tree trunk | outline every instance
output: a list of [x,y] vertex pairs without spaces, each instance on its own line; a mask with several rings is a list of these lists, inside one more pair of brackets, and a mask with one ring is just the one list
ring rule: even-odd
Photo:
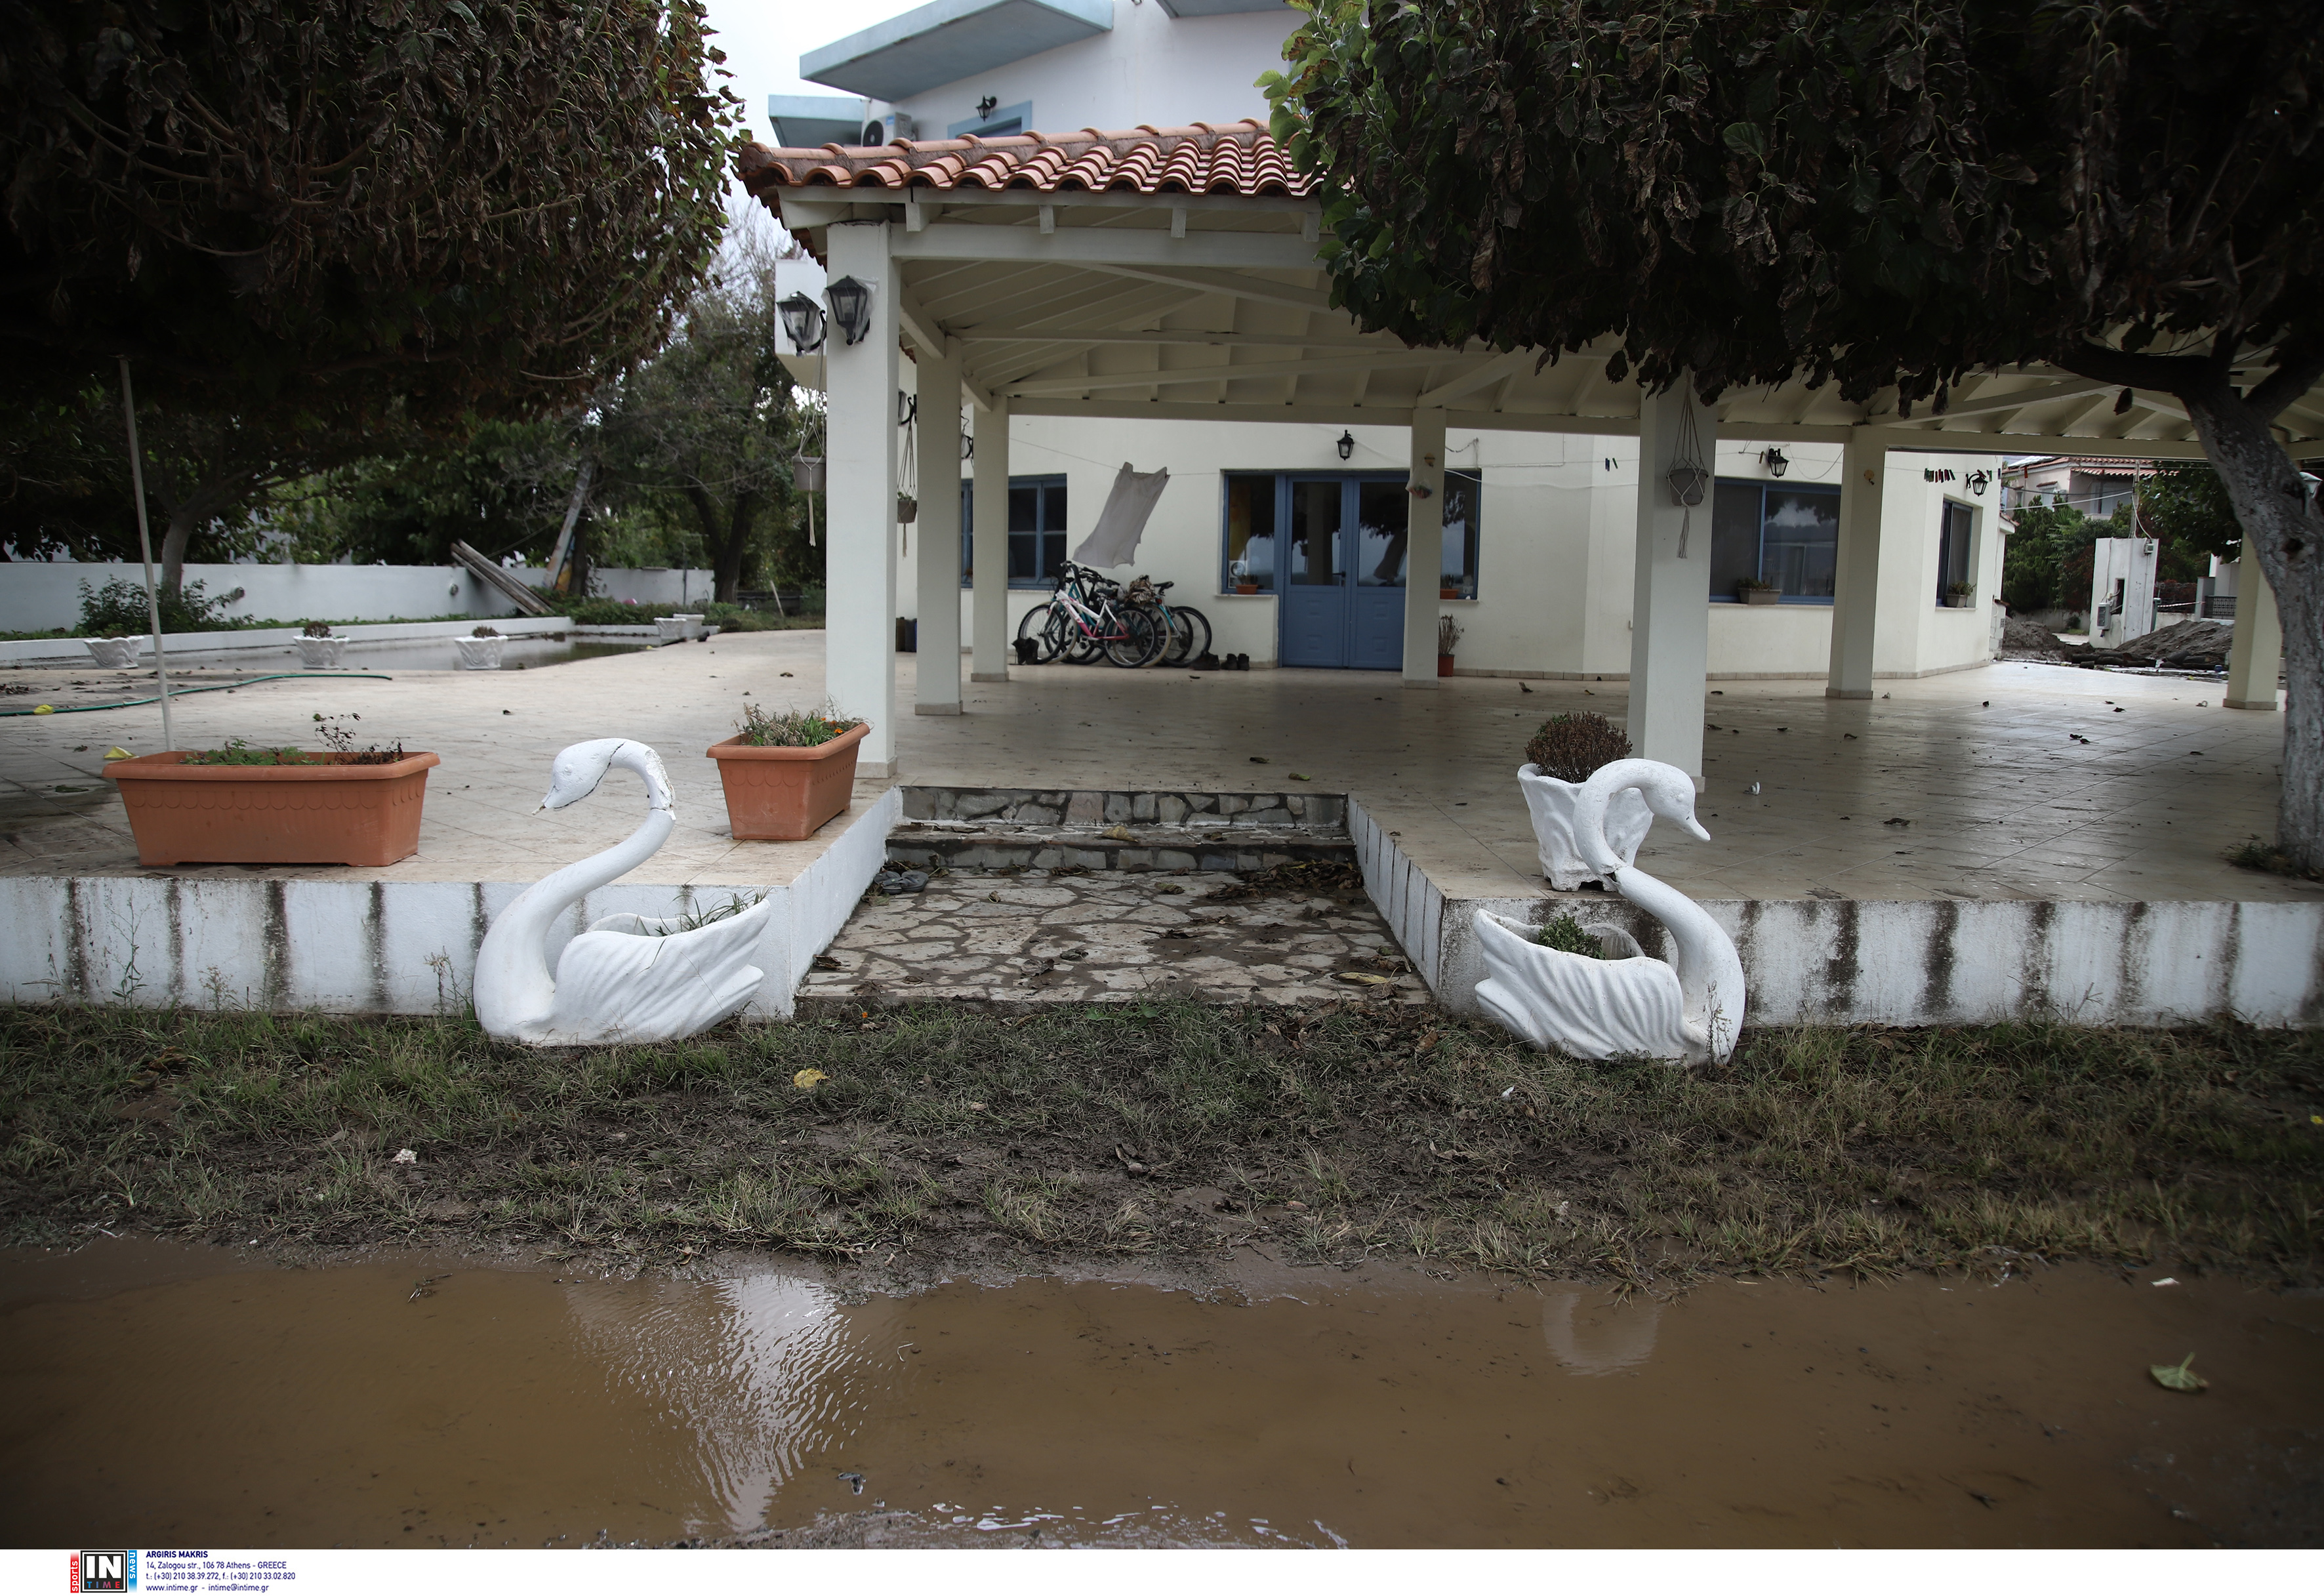
[[2324,507],[2310,500],[2301,476],[2254,406],[2223,383],[2180,394],[2244,530],[2242,551],[2246,581],[2254,567],[2270,584],[2281,613],[2287,689],[2278,846],[2304,870],[2324,869]]
[[159,591],[174,595],[180,592],[187,549],[198,519],[198,506],[186,502],[168,505],[168,515],[161,549],[157,552]]
[[742,570],[748,549],[752,527],[756,518],[758,495],[754,492],[744,490],[737,493],[733,503],[728,535],[714,567],[715,601],[733,604],[735,601]]

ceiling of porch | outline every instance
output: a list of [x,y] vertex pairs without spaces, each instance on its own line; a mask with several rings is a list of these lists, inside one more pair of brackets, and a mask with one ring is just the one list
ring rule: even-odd
[[[1328,279],[1316,254],[1321,209],[1263,127],[1250,122],[1214,127],[899,143],[883,148],[747,149],[738,166],[746,186],[820,257],[829,226],[889,221],[908,342],[941,353],[957,345],[970,393],[981,404],[1005,396],[1016,414],[1406,425],[1416,409],[1442,408],[1455,427],[1616,434],[1636,431],[1640,388],[1605,375],[1614,342],[1545,360],[1536,350],[1410,349],[1390,335],[1365,333],[1330,303]],[[2120,389],[2033,365],[1972,376],[1953,390],[1944,414],[1901,416],[1893,389],[1860,404],[1798,383],[1728,392],[1715,406],[1720,432],[1774,441],[1836,441],[1872,426],[1901,448],[2166,457],[2200,454],[2193,426],[2173,400],[2141,392],[2118,410]],[[2280,416],[2278,429],[2295,452],[2324,454],[2324,388]]]

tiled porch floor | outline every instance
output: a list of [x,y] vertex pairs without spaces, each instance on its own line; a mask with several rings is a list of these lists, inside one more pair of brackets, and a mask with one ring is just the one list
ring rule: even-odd
[[[1917,681],[1881,682],[1872,702],[1827,701],[1818,682],[1723,683],[1710,700],[1703,844],[1659,827],[1643,853],[1657,874],[1699,897],[2316,900],[2324,888],[2235,869],[2220,854],[2247,835],[2272,835],[2282,717],[2218,708],[2220,685],[2014,663]],[[1405,691],[1393,675],[1290,670],[1207,675],[1056,666],[1019,669],[1010,685],[971,684],[963,717],[910,715],[913,659],[899,660],[901,780],[947,785],[1290,790],[1296,780],[1354,796],[1451,897],[1517,897],[1543,890],[1513,774],[1533,724],[1565,708],[1623,715],[1624,685],[1454,678],[1434,691]],[[822,633],[753,634],[519,673],[410,673],[384,681],[282,681],[181,701],[180,743],[311,740],[311,714],[360,711],[364,733],[438,751],[420,856],[383,871],[297,871],[307,877],[524,881],[627,833],[638,813],[628,785],[558,815],[533,815],[553,752],[586,736],[631,735],[662,750],[678,797],[679,831],[636,879],[707,885],[787,881],[837,832],[801,844],[738,844],[726,836],[715,774],[702,752],[737,721],[745,692],[778,706],[822,698]],[[0,872],[136,873],[120,806],[98,775],[106,746],[158,747],[155,711],[145,709],[0,721],[0,813],[6,815]],[[0,672],[37,689],[0,705],[24,706],[82,672]],[[209,866],[184,875],[266,873]]]

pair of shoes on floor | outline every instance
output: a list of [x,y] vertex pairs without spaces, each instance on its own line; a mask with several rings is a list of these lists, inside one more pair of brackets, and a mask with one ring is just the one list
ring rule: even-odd
[[1247,653],[1237,653],[1225,656],[1222,668],[1228,670],[1247,671],[1250,669],[1250,657]]
[[1216,671],[1225,669],[1219,656],[1213,652],[1206,651],[1192,663],[1191,669],[1195,670]]

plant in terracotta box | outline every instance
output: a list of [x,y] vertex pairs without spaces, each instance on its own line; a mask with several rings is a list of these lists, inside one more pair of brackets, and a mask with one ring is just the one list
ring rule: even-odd
[[865,722],[842,717],[832,707],[771,714],[750,705],[738,733],[706,751],[717,762],[728,807],[731,834],[739,840],[797,841],[811,835],[851,805],[859,745],[870,729]]
[[1737,582],[1737,595],[1740,602],[1749,605],[1775,605],[1780,599],[1780,590],[1775,583],[1757,577],[1743,577]]
[[1952,583],[1945,590],[1945,607],[1960,608],[1969,608],[1974,596],[1975,589],[1971,584],[1964,581]]
[[428,770],[441,761],[434,752],[408,752],[399,744],[356,749],[351,728],[316,715],[322,751],[254,746],[237,739],[208,751],[173,751],[111,761],[103,773],[118,785],[143,865],[153,866],[187,863],[336,864],[384,867],[417,852]]
[[[1583,783],[1605,765],[1631,757],[1632,747],[1624,731],[1601,715],[1586,711],[1554,716],[1539,727],[1526,747],[1527,761],[1517,773],[1536,835],[1541,870],[1556,890],[1570,890],[1591,881],[1612,890],[1614,884],[1588,863],[1592,853],[1578,845],[1576,807]],[[1631,864],[1653,819],[1640,792],[1626,788],[1612,794],[1604,814],[1605,839],[1623,865]]]

